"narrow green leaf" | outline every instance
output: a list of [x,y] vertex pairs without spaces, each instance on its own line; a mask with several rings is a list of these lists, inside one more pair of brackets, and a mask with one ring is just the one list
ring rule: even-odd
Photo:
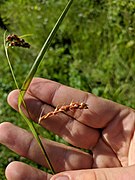
[[41,61],[44,55],[51,43],[51,42],[53,39],[58,29],[62,22],[70,7],[73,1],[74,0],[70,0],[60,16],[52,30],[49,35],[43,46],[40,51],[30,71],[29,72],[28,76],[26,78],[22,87],[22,90],[26,90],[28,87],[31,81],[34,76]]
[[24,82],[20,91],[18,101],[18,108],[20,113],[24,119],[27,123],[33,134],[33,135],[37,141],[44,155],[45,159],[47,162],[49,167],[53,174],[55,173],[48,156],[38,135],[35,128],[33,123],[26,117],[21,108],[22,103],[26,109],[27,110],[26,104],[25,104],[24,100],[24,96],[28,88],[31,81],[34,76],[41,61],[50,44],[56,33],[59,27],[68,11],[73,1],[74,0],[70,0],[66,6],[58,20],[55,25],[48,37],[44,44],[35,61],[32,67],[29,72],[29,73]]
[[[43,57],[49,46],[57,31],[64,18],[68,11],[73,1],[74,0],[70,0],[66,6],[58,20],[55,25],[48,37],[44,44],[35,61],[31,69],[30,69],[29,73],[24,82],[20,91],[18,99],[18,106],[19,112],[28,125],[34,137],[37,141],[45,158],[45,159],[47,162],[49,167],[53,174],[55,173],[55,172],[47,154],[44,148],[40,138],[39,137],[37,132],[36,131],[33,121],[32,121],[26,117],[21,108],[22,104],[26,110],[27,110],[28,115],[29,113],[27,107],[24,100],[24,96],[28,88],[31,81],[34,76],[39,65]],[[11,64],[10,61],[8,54],[8,47],[7,49],[6,44],[5,37],[6,33],[5,31],[4,38],[4,43],[5,51],[7,59],[12,76],[14,81],[17,88],[18,90],[19,88],[18,83],[17,83],[15,75]]]

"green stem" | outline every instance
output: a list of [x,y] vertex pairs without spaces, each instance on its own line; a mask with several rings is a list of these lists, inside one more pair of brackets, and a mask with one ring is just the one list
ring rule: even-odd
[[52,174],[55,174],[55,172],[50,160],[45,150],[41,140],[39,137],[38,133],[37,133],[33,122],[28,119],[24,114],[20,108],[19,106],[19,111],[21,115],[28,125],[31,131],[39,146],[41,150],[48,165],[50,170],[51,170]]
[[13,69],[13,67],[12,66],[9,58],[7,49],[6,44],[6,32],[5,30],[4,37],[4,47],[6,56],[8,63],[11,73],[12,76],[15,84],[16,88],[19,89],[18,83],[17,83]]

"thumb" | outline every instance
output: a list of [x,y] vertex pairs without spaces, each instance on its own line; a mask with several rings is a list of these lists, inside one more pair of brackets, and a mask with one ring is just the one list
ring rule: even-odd
[[135,178],[135,164],[134,166],[124,167],[114,168],[110,168],[94,169],[84,170],[68,171],[62,172],[57,174],[53,176],[50,180],[128,180],[134,180]]

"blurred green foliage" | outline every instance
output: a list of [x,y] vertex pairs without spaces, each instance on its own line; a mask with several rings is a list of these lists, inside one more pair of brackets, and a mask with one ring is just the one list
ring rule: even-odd
[[[126,105],[135,108],[135,4],[134,0],[78,0],[80,1],[74,0],[73,4],[50,47],[43,60],[37,72],[36,76],[51,79],[73,87],[81,89]],[[0,17],[4,25],[7,29],[8,34],[14,33],[18,35],[32,34],[25,38],[31,45],[31,49],[14,48],[9,49],[10,58],[15,72],[18,83],[21,85],[45,40],[65,6],[68,0],[28,0],[2,0],[0,3]],[[9,121],[22,127],[27,128],[27,127],[20,118],[21,117],[7,105],[6,99],[9,92],[15,88],[7,63],[2,44],[3,44],[3,35],[5,30],[1,26],[0,31],[0,43],[1,41],[0,54],[1,63],[0,70],[0,122]],[[9,162],[9,157],[20,159],[17,155],[13,155],[13,153],[2,146],[0,146],[0,152],[1,156],[0,161],[0,175],[4,173],[4,169]],[[48,131],[44,131],[44,135],[55,140],[60,139]]]

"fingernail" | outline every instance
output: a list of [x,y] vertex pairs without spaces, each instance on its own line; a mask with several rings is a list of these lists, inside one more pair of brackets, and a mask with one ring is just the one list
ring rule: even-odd
[[59,176],[54,179],[55,180],[69,180],[69,177],[64,175],[63,176]]

